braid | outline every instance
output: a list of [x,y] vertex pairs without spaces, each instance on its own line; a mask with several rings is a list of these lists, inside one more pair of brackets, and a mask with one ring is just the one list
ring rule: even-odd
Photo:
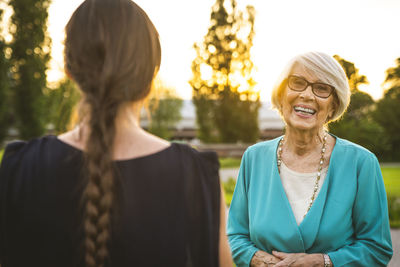
[[114,172],[112,158],[115,133],[115,118],[117,114],[118,105],[101,107],[95,98],[88,102],[91,110],[89,119],[90,132],[86,147],[86,161],[88,182],[85,190],[86,204],[86,214],[84,222],[86,236],[85,245],[86,251],[85,260],[88,267],[99,267],[103,266],[108,255],[107,243],[110,237],[110,215],[112,208],[114,197]]
[[114,207],[118,207],[115,203],[115,174],[113,166],[113,159],[114,141],[116,134],[116,127],[115,122],[119,106],[141,100],[148,95],[154,75],[159,69],[161,57],[161,49],[157,31],[145,12],[131,0],[85,0],[73,14],[66,27],[66,34],[64,55],[66,69],[71,76],[78,84],[83,93],[85,110],[81,109],[81,119],[84,119],[89,129],[85,150],[85,168],[87,183],[84,193],[84,209],[85,255],[86,267],[103,267],[108,257],[108,246],[110,239],[110,228],[112,215],[116,213]]

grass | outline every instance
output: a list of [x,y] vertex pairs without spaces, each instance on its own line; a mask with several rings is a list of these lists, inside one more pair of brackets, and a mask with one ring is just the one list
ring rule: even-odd
[[4,149],[1,149],[0,152],[0,163],[1,163],[4,152]]
[[400,228],[400,167],[383,167],[381,168],[388,199],[388,204],[390,224],[392,228]]
[[400,198],[400,167],[383,167],[381,168],[385,186],[388,195],[392,195],[396,196]]
[[230,206],[230,204],[232,200],[233,194],[235,187],[236,183],[236,179],[232,178],[234,177],[229,177],[227,181],[223,182],[224,194],[225,198],[225,202],[227,206]]
[[240,166],[241,159],[240,158],[222,157],[218,160],[220,161],[220,165],[222,169],[227,168],[239,168]]

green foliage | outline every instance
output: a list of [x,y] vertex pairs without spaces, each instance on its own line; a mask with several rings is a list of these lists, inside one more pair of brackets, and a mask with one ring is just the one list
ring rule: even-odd
[[354,91],[358,91],[359,90],[358,86],[362,84],[368,84],[368,81],[366,76],[364,75],[360,75],[359,73],[359,69],[355,67],[355,64],[344,59],[337,55],[332,56],[336,59],[343,68],[349,81],[349,85],[352,92]]
[[149,105],[151,119],[148,131],[164,139],[169,139],[172,137],[173,131],[174,126],[182,119],[181,113],[181,109],[183,105],[183,100],[179,98],[175,95],[174,90],[163,85],[159,84],[159,87],[155,89],[156,91],[155,95],[149,99]]
[[390,226],[393,228],[400,228],[400,196],[388,195],[388,206],[389,214]]
[[0,163],[1,165],[3,155],[4,153],[4,149],[1,149],[0,152]]
[[228,207],[229,207],[232,200],[233,195],[236,183],[236,181],[233,177],[229,177],[227,181],[223,182],[223,186],[225,198],[225,202]]
[[384,182],[386,190],[388,195],[391,195],[396,196],[400,198],[400,167],[381,167],[383,178],[384,176]]
[[71,118],[74,108],[77,104],[80,98],[80,92],[76,86],[74,82],[67,78],[64,78],[55,89],[49,89],[46,99],[47,101],[48,111],[46,121],[53,126],[56,134],[62,133],[68,130]]
[[351,102],[343,118],[338,121],[334,122],[329,125],[330,132],[340,137],[356,143],[368,149],[374,153],[380,158],[383,158],[387,148],[387,139],[384,133],[384,129],[373,119],[372,113],[375,107],[375,102],[369,94],[356,90],[354,90],[351,96]]
[[250,58],[250,50],[253,43],[255,10],[249,5],[244,13],[237,9],[235,0],[230,0],[228,4],[223,0],[217,0],[212,9],[211,16],[211,25],[203,41],[194,45],[197,56],[192,63],[192,70],[193,76],[190,82],[193,89],[193,102],[196,107],[196,117],[199,128],[198,137],[204,142],[253,142],[257,140],[259,133],[258,125],[259,93],[254,90],[255,82],[252,76],[253,64]]
[[220,164],[220,168],[224,169],[225,168],[238,168],[240,166],[241,160],[242,159],[236,158],[229,158],[231,157],[225,158],[221,158],[220,156],[219,160]]
[[400,103],[400,58],[398,58],[396,67],[388,69],[387,72],[386,82],[391,86],[385,93],[383,98],[378,101],[376,110],[373,115],[376,121],[384,130],[384,134],[387,140],[388,146],[386,154],[386,160],[395,161],[400,161],[400,149],[399,151],[400,143],[400,111],[399,107]]
[[353,63],[345,60],[339,56],[335,55],[335,59],[341,64],[347,76],[352,93],[350,105],[343,117],[339,120],[330,124],[329,128],[332,133],[340,137],[358,144],[368,149],[377,155],[381,159],[383,158],[387,149],[387,138],[384,133],[384,129],[374,120],[373,113],[375,107],[375,103],[371,96],[368,94],[359,90],[359,85],[368,83],[366,76],[360,75],[358,70]]
[[10,47],[12,51],[10,60],[12,66],[11,70],[12,80],[11,88],[13,93],[14,110],[21,139],[29,139],[43,134],[45,129],[45,97],[43,91],[46,87],[46,76],[47,64],[50,58],[50,40],[47,36],[47,26],[48,8],[51,0],[10,0],[9,5],[13,8],[14,12],[11,18],[10,31],[13,37]]
[[[9,63],[6,57],[6,50],[7,46],[2,36],[0,36],[0,126],[1,124],[0,131],[0,144],[3,142],[7,134],[8,127],[9,123],[9,116],[10,118],[9,110],[7,104],[9,101]],[[3,10],[0,10],[0,21],[2,21]],[[0,31],[2,31],[1,27]]]
[[388,200],[388,206],[390,225],[393,228],[400,228],[400,167],[381,167],[382,173],[384,178],[384,182]]
[[397,66],[392,68],[389,68],[386,72],[387,76],[385,81],[392,84],[392,86],[400,85],[400,58],[397,58],[396,61]]

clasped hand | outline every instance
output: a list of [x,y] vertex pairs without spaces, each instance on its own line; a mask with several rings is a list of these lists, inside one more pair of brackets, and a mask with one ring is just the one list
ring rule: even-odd
[[272,255],[266,252],[260,250],[256,252],[251,261],[251,267],[312,267],[324,267],[324,262],[323,255],[321,254],[291,253],[288,253],[272,251]]

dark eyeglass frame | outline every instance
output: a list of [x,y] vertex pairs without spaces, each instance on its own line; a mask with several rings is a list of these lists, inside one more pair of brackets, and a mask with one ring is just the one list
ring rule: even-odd
[[[325,99],[330,97],[334,91],[335,89],[335,87],[331,85],[325,83],[319,82],[312,83],[308,81],[304,78],[300,76],[294,75],[289,75],[287,79],[287,85],[290,89],[294,91],[301,92],[305,90],[309,86],[311,86],[313,94],[318,97],[323,98]],[[306,82],[306,86],[301,90],[295,89],[290,86],[290,82],[288,81],[292,78],[295,78],[304,80]],[[321,96],[315,93],[315,85],[323,85],[327,86],[331,89],[329,95],[327,96]]]

